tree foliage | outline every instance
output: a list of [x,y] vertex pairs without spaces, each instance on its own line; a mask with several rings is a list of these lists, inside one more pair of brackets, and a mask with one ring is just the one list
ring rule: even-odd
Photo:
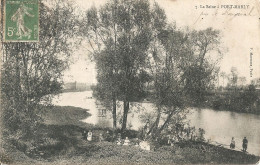
[[[85,30],[85,34],[89,42],[90,51],[93,55],[97,65],[98,74],[97,78],[98,80],[98,84],[95,91],[103,91],[98,95],[102,95],[103,99],[101,100],[119,100],[124,102],[124,111],[122,129],[124,130],[126,127],[127,116],[129,108],[129,102],[139,100],[145,96],[144,85],[149,79],[149,75],[146,70],[147,66],[150,44],[153,38],[152,29],[155,27],[160,29],[161,24],[157,24],[161,16],[163,19],[166,15],[160,15],[161,10],[158,5],[153,8],[152,9],[148,1],[143,1],[137,0],[133,1],[123,0],[111,0],[98,10],[94,7],[87,11]],[[105,96],[108,99],[104,99]]]
[[76,23],[77,18],[74,13],[74,10],[69,3],[61,3],[61,1],[53,1],[51,7],[49,7],[43,3],[40,3],[40,24],[41,26],[39,34],[40,37],[39,42],[32,43],[28,42],[8,42],[2,43],[3,55],[2,60],[3,64],[1,72],[1,86],[3,115],[4,117],[3,122],[10,132],[15,132],[18,130],[30,131],[37,123],[38,119],[37,112],[39,103],[50,103],[51,94],[57,93],[61,89],[62,81],[62,72],[68,67],[69,61],[74,45],[71,39],[75,34]]
[[[176,29],[176,25],[170,25],[162,29],[158,35],[158,40],[153,53],[153,57],[151,62],[155,63],[151,67],[151,72],[153,75],[152,89],[154,89],[153,93],[152,102],[154,102],[157,108],[157,115],[156,120],[152,121],[151,127],[149,133],[153,133],[153,137],[157,137],[164,129],[170,125],[174,126],[177,122],[176,117],[181,116],[185,116],[186,113],[185,106],[191,106],[193,102],[197,103],[202,101],[203,97],[212,84],[218,71],[217,64],[217,60],[212,62],[210,58],[206,57],[207,54],[216,49],[217,51],[220,38],[219,32],[212,29],[208,29],[200,31],[196,31],[186,32]],[[163,124],[159,126],[160,121],[163,121]]]
[[[84,33],[88,41],[89,52],[93,55],[93,59],[95,60],[98,74],[97,77],[98,83],[95,89],[95,93],[97,98],[113,109],[114,121],[116,116],[116,107],[115,100],[123,101],[124,105],[122,128],[124,130],[126,126],[127,116],[129,108],[129,102],[140,101],[149,94],[157,108],[157,116],[152,124],[150,132],[158,133],[164,129],[174,116],[178,116],[178,113],[182,113],[187,102],[194,102],[203,101],[203,97],[208,89],[212,86],[212,82],[216,77],[218,70],[217,65],[222,53],[220,45],[220,32],[211,28],[198,31],[187,31],[177,30],[176,24],[168,24],[166,18],[164,11],[156,3],[151,6],[148,1],[111,0],[99,9],[93,7],[87,11],[85,24]],[[163,125],[159,128],[159,122],[162,117],[166,118]],[[211,57],[211,53],[218,55],[215,59]]]

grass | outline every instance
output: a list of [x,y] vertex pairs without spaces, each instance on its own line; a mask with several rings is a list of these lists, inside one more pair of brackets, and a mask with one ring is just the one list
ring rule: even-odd
[[[43,121],[32,136],[28,139],[23,139],[15,140],[9,139],[5,154],[0,153],[0,162],[12,164],[37,164],[41,165],[46,164],[64,165],[69,164],[199,164],[210,164],[255,164],[260,158],[253,155],[249,155],[244,153],[210,145],[205,143],[197,143],[193,142],[178,144],[173,145],[175,146],[159,146],[153,151],[145,151],[135,146],[119,146],[112,142],[103,141],[99,143],[98,138],[100,133],[105,133],[108,129],[98,128],[92,125],[84,123],[78,120],[87,118],[90,114],[85,109],[72,107],[65,107],[56,106],[52,107],[45,107],[41,112],[41,114]],[[93,141],[89,142],[84,139],[82,132],[91,129],[93,133]],[[137,133],[133,131],[131,136],[134,137]]]
[[66,106],[53,106],[49,107],[43,107],[43,108],[39,115],[42,117],[43,121],[44,124],[49,125],[75,125],[83,127],[87,127],[91,126],[87,124],[80,121],[81,120],[86,118],[90,116],[86,109],[76,107]]

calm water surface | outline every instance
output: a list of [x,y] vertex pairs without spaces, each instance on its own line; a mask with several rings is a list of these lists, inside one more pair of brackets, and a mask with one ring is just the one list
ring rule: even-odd
[[[199,128],[203,128],[205,131],[205,138],[217,143],[229,145],[232,137],[234,137],[236,142],[236,148],[240,150],[242,147],[242,139],[246,136],[249,142],[248,145],[248,152],[260,156],[260,115],[238,113],[226,111],[216,111],[209,109],[205,109],[201,110],[197,109],[191,109],[189,114],[187,118],[190,120],[190,125]],[[106,126],[112,127],[112,117],[111,113],[107,112],[105,116],[100,116],[99,109],[94,99],[91,99],[92,95],[92,91],[87,91],[83,92],[76,92],[64,93],[54,99],[53,103],[57,105],[64,106],[73,106],[88,109],[91,116],[81,121],[101,126]],[[131,126],[131,128],[136,130],[144,125],[141,121],[140,116],[147,111],[154,111],[155,109],[151,103],[136,103],[135,106],[130,106],[131,111],[128,116],[128,126]],[[118,109],[121,110],[120,106]]]

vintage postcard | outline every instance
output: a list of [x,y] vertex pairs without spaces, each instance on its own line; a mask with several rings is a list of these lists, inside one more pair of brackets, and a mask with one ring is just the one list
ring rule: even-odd
[[48,165],[57,165],[74,164],[78,165],[95,164],[239,164],[260,164],[260,2],[255,0],[97,0],[1,0],[0,27],[1,40],[0,49],[1,61],[0,86],[1,90],[0,119],[0,165],[27,165],[31,164]]

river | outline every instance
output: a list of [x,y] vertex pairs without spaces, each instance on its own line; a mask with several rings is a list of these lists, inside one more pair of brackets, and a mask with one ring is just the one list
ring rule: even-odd
[[[256,155],[260,156],[260,115],[240,113],[238,113],[227,111],[217,111],[210,109],[191,109],[189,115],[188,113],[187,119],[190,120],[190,126],[195,126],[197,129],[202,127],[205,131],[205,138],[217,143],[223,144],[227,146],[229,145],[232,137],[234,137],[236,142],[236,147],[238,150],[242,149],[242,141],[243,137],[247,137],[248,141],[248,152]],[[96,125],[107,127],[112,127],[112,117],[111,112],[100,111],[96,102],[92,97],[92,91],[86,91],[84,92],[75,92],[63,93],[55,97],[53,101],[54,105],[67,106],[72,106],[79,107],[87,109],[91,116],[81,121]],[[144,125],[141,121],[141,116],[146,114],[145,112],[149,111],[150,112],[155,110],[155,107],[150,103],[135,103],[135,105],[130,105],[130,112],[128,116],[128,127],[136,130]],[[119,106],[119,110],[123,108]]]

